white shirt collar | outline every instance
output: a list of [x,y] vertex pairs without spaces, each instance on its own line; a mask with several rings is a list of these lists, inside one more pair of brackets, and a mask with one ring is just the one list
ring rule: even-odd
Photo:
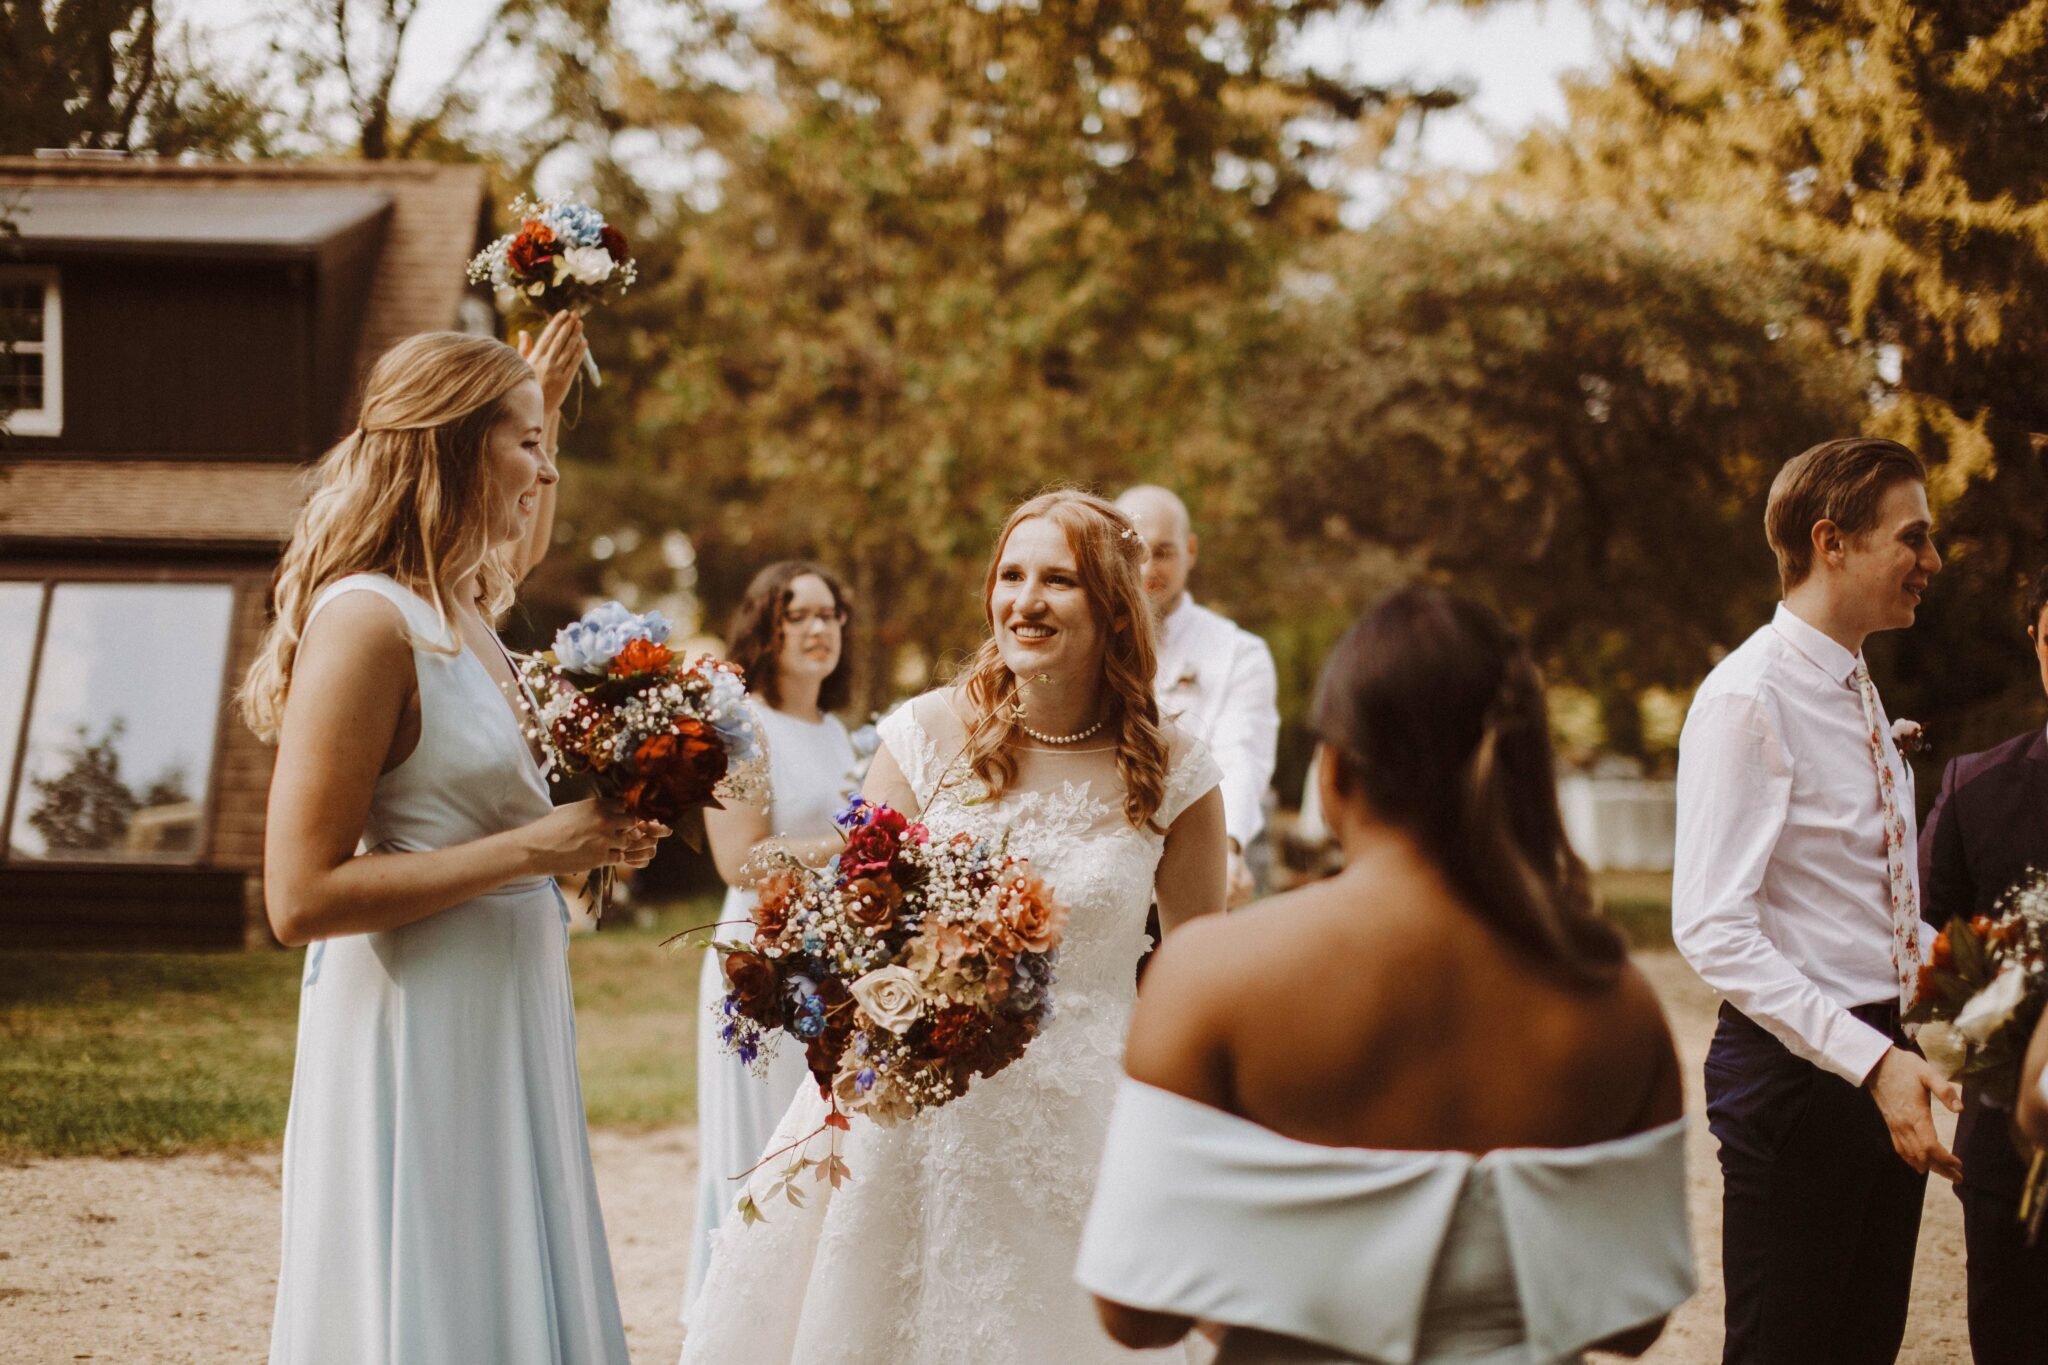
[[1832,678],[1845,684],[1853,685],[1855,671],[1860,661],[1860,654],[1853,654],[1836,641],[1798,616],[1785,603],[1780,602],[1775,611],[1772,624],[1781,636],[1800,654]]

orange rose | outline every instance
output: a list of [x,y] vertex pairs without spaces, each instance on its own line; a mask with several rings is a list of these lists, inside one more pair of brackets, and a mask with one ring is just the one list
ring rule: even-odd
[[790,913],[803,881],[795,872],[785,868],[768,873],[756,882],[757,902],[753,916],[756,926],[756,942],[765,943],[779,936],[787,924]]
[[854,921],[871,930],[884,931],[892,926],[896,909],[901,902],[903,893],[893,880],[885,874],[855,878],[845,888],[849,901],[847,913]]
[[1041,953],[1050,951],[1060,943],[1068,917],[1067,907],[1054,899],[1051,890],[1044,882],[1019,866],[1006,871],[984,904],[992,912],[1000,932],[1024,950]]
[[612,677],[625,677],[643,673],[653,673],[665,670],[674,657],[666,646],[641,638],[636,638],[629,641],[613,659],[609,671]]
[[1952,946],[1948,932],[1943,930],[1934,941],[1931,953],[1931,965],[1942,970],[1952,967]]

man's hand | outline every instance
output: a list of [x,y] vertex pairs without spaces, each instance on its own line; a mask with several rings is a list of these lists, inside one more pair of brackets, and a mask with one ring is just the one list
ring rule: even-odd
[[1251,899],[1255,891],[1255,884],[1246,861],[1233,839],[1230,844],[1227,855],[1227,877],[1226,910],[1237,908]]
[[1963,1173],[1959,1160],[1942,1145],[1933,1123],[1930,1096],[1938,1097],[1952,1112],[1961,1112],[1960,1091],[1921,1056],[1895,1046],[1887,1052],[1865,1080],[1864,1088],[1870,1093],[1886,1123],[1897,1154],[1918,1173],[1937,1173],[1955,1183]]

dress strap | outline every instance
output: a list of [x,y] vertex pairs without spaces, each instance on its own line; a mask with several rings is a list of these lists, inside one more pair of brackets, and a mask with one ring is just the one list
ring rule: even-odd
[[302,632],[329,603],[350,592],[368,591],[382,597],[399,610],[415,647],[441,652],[456,652],[460,647],[453,634],[452,623],[442,621],[440,614],[426,599],[389,576],[378,573],[356,573],[334,580],[320,589],[308,610]]

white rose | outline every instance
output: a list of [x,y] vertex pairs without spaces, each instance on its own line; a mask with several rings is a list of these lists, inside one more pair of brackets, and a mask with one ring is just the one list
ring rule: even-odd
[[610,278],[615,268],[615,263],[603,247],[571,247],[555,259],[555,281],[558,285],[566,277],[588,284],[599,284]]
[[922,1015],[924,993],[915,974],[903,966],[893,965],[874,970],[852,983],[849,991],[877,1026],[899,1035]]
[[1951,1023],[1933,1021],[1920,1025],[1915,1038],[1927,1060],[1946,1078],[1953,1079],[1961,1070],[1968,1058],[1968,1043]]
[[2005,967],[1992,983],[1972,997],[1955,1019],[1955,1029],[1970,1042],[1983,1045],[2010,1020],[2025,994],[2026,981],[2024,968],[2016,963]]

